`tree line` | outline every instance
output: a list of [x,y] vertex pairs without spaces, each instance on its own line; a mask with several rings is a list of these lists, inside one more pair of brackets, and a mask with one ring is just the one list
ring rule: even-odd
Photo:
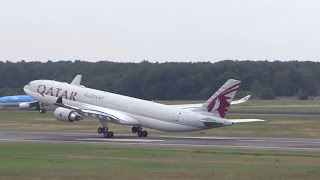
[[179,100],[206,99],[210,96],[226,81],[231,78],[243,81],[238,92],[238,97],[250,94],[257,98],[266,99],[272,99],[278,96],[296,96],[301,99],[305,99],[311,96],[319,95],[320,75],[320,63],[307,61],[302,62],[298,61],[292,61],[286,62],[276,61],[272,62],[266,61],[239,61],[227,60],[214,63],[208,62],[187,63],[179,62],[151,63],[147,61],[143,61],[139,63],[120,63],[105,61],[95,62],[77,61],[41,62],[28,62],[22,61],[14,63],[9,61],[5,62],[0,62],[0,96],[9,95],[23,94],[22,87],[31,80],[40,79],[50,79],[59,81],[70,82],[76,74],[83,74],[83,79],[82,84],[88,87],[135,97],[151,100],[168,100],[166,99]]

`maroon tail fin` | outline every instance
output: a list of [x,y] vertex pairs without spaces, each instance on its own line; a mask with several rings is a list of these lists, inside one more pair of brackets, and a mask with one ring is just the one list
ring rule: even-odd
[[201,109],[206,111],[208,113],[212,113],[216,116],[223,118],[226,116],[227,112],[232,101],[240,85],[241,81],[232,79],[229,79],[225,84],[208,99],[201,107]]

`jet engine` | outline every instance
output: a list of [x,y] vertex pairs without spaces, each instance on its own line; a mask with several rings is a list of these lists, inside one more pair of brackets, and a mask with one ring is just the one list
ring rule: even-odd
[[54,115],[57,120],[67,122],[71,122],[78,121],[83,118],[82,117],[82,116],[77,113],[73,110],[72,110],[65,108],[61,107],[59,107],[54,111]]
[[19,108],[24,109],[31,108],[31,107],[30,103],[20,103],[19,106]]

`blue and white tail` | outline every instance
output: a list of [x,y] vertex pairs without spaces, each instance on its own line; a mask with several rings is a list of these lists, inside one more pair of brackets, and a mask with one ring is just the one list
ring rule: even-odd
[[211,96],[200,108],[201,111],[204,112],[212,114],[219,117],[224,118],[226,115],[230,105],[240,85],[241,81],[232,79],[229,79],[226,83]]

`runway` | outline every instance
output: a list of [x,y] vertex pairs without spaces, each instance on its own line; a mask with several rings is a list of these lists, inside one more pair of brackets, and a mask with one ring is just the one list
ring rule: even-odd
[[271,149],[294,150],[311,150],[320,151],[320,139],[307,139],[285,138],[258,138],[236,137],[195,137],[173,136],[152,136],[145,138],[139,138],[134,134],[116,134],[116,137],[110,139],[102,138],[100,135],[91,133],[57,133],[35,132],[26,132],[4,131],[0,131],[0,142],[25,142],[48,143],[58,143],[81,144],[88,144],[125,145],[148,146],[180,147],[195,147],[202,148],[200,147],[212,148],[216,147],[225,148],[236,148],[259,149]]

